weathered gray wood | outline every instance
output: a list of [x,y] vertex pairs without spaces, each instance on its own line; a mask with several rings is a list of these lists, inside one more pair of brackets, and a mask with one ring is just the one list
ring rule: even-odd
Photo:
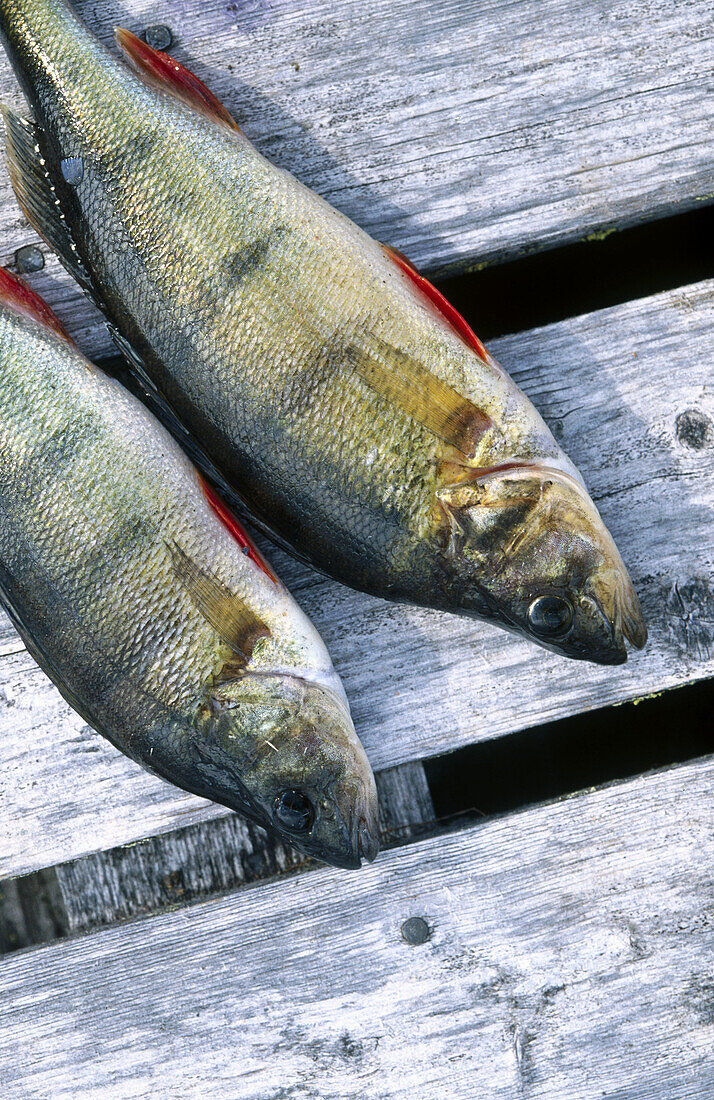
[[[487,5],[474,0],[282,0],[233,4],[212,0],[80,0],[78,9],[107,43],[117,22],[137,31],[157,22],[171,25],[176,40],[174,50],[223,99],[262,151],[321,193],[379,239],[395,245],[428,270],[455,270],[680,210],[713,195],[711,28],[714,10],[711,0],[578,0],[492,0]],[[55,263],[31,281],[56,304],[87,351],[95,356],[110,347],[96,316]],[[0,181],[0,261],[11,259],[17,247],[34,240],[12,200],[4,172]],[[0,60],[0,95],[16,95],[4,56]]]
[[[233,814],[106,852],[96,853],[53,870],[63,906],[64,922],[52,937],[46,929],[42,941],[71,933],[85,932],[174,904],[185,904],[200,897],[226,891],[265,878],[314,867],[314,863]],[[381,841],[383,850],[435,829],[435,815],[422,763],[414,762],[383,771],[377,777],[380,806]],[[0,882],[0,952],[38,941],[19,934],[2,938],[3,886]],[[7,888],[17,893],[25,879],[9,883]],[[47,886],[42,879],[38,900],[40,909]]]
[[183,905],[200,898],[310,865],[310,861],[234,815],[217,820],[204,822],[127,846],[91,855],[55,869],[67,916],[68,931],[72,933],[87,932],[102,926],[172,905]]
[[[60,938],[69,934],[84,933],[143,914],[230,890],[251,882],[313,867],[314,863],[234,814],[103,852],[16,879],[0,880],[0,954]],[[436,830],[435,814],[422,762],[411,762],[383,771],[377,776],[382,850]]]
[[[238,1100],[285,1098],[504,1100],[709,1100],[714,1090],[714,997],[711,956],[714,764],[711,758],[395,850],[353,876],[327,868],[0,961],[0,1071],[4,1097],[203,1097],[208,1092]],[[426,922],[426,943],[406,943],[401,929],[414,916]]]
[[433,830],[436,823],[435,812],[423,764],[418,760],[379,772],[376,777],[379,800],[380,835],[382,848],[391,848]]
[[[494,351],[544,413],[585,476],[640,590],[651,636],[648,647],[619,668],[598,668],[551,655],[494,628],[430,611],[388,605],[329,582],[275,551],[270,556],[322,633],[343,676],[360,735],[376,770],[437,754],[468,743],[712,675],[714,666],[714,398],[712,389],[711,334],[714,321],[714,282],[708,282],[494,342]],[[0,658],[0,876],[16,875],[224,814],[221,809],[181,793],[144,773],[80,722],[6,628]]]

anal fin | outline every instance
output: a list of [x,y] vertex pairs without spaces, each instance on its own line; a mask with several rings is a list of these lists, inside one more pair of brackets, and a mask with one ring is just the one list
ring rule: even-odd
[[5,125],[6,137],[6,150],[10,179],[20,207],[30,223],[37,232],[58,255],[63,264],[91,299],[95,300],[90,277],[79,256],[68,225],[61,208],[59,197],[47,171],[40,147],[38,126],[33,122],[24,118],[8,107],[0,105]]
[[146,83],[174,96],[212,120],[238,132],[240,128],[220,101],[195,74],[166,53],[155,49],[127,29],[116,27],[114,32],[117,43],[134,70]]

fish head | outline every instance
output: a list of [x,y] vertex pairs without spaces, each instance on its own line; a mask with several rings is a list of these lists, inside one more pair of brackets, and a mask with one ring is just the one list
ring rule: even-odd
[[542,466],[512,464],[444,489],[439,501],[449,520],[450,533],[447,554],[457,573],[461,608],[483,615],[561,655],[602,664],[623,664],[627,656],[625,640],[642,649],[648,637],[637,595],[614,542],[582,484],[568,473]]
[[376,857],[379,847],[377,794],[373,773],[353,725],[346,702],[339,691],[292,674],[248,673],[212,688],[200,740],[200,769],[212,792],[221,790],[221,801],[254,820],[306,854],[341,868],[359,868],[362,857],[371,862]]

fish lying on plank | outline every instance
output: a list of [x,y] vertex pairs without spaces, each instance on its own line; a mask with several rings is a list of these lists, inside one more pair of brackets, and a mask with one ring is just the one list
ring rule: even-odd
[[217,496],[208,488],[174,440],[137,399],[87,361],[71,343],[49,308],[21,282],[0,268],[0,599],[34,658],[83,718],[131,758],[185,789],[231,807],[311,855],[343,867],[354,867],[377,853],[377,802],[373,774],[353,727],[344,693],[319,635]]
[[0,32],[35,115],[30,122],[6,110],[9,160],[16,194],[29,219],[105,313],[118,341],[258,522],[292,547],[296,554],[334,577],[367,592],[494,621],[564,655],[610,664],[626,660],[625,640],[642,648],[647,634],[636,594],[622,560],[579,476],[536,411],[452,307],[401,255],[379,244],[287,173],[268,164],[203,84],[179,64],[122,29],[116,38],[135,71],[122,64],[98,42],[63,0],[0,0]]

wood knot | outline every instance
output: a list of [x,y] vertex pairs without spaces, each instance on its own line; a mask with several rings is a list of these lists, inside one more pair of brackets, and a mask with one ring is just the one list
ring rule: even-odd
[[695,450],[702,450],[714,442],[714,425],[709,417],[701,411],[695,408],[690,408],[679,414],[676,420],[676,433],[678,441],[685,447]]
[[684,581],[674,581],[667,596],[665,608],[668,630],[681,654],[699,663],[710,661],[714,641],[714,592],[707,577],[695,577]]

